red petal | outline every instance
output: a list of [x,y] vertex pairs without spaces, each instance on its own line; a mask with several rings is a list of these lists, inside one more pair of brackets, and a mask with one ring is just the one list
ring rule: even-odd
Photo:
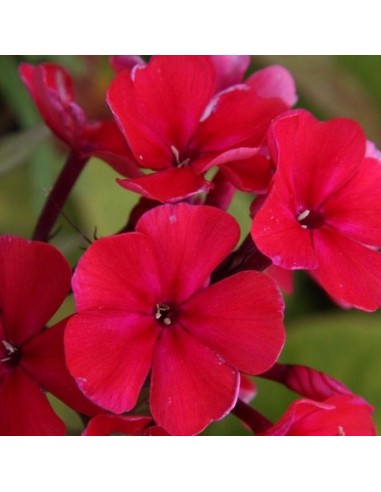
[[153,425],[154,426],[147,427],[142,433],[142,435],[147,436],[170,436],[170,434],[161,427]]
[[158,264],[161,268],[161,275],[164,297],[161,301],[169,301],[179,303],[185,300],[196,291],[204,286],[213,270],[232,250],[238,241],[239,237],[239,226],[233,217],[222,211],[213,207],[205,206],[195,206],[182,203],[177,205],[164,205],[153,209],[145,214],[138,222],[136,230],[149,236],[156,248],[155,253]]
[[244,75],[250,63],[250,55],[211,55],[210,57],[214,67],[217,76],[216,87],[216,91],[220,91],[233,85],[238,84],[242,81]]
[[214,73],[212,64],[208,57],[192,56],[157,56],[152,58],[148,64],[139,66],[132,72],[131,77],[129,71],[121,72],[111,84],[108,95],[108,103],[124,131],[133,152],[142,166],[152,169],[160,169],[171,166],[176,161],[172,148],[176,149],[183,159],[182,153],[187,150],[188,143],[196,129],[200,118],[214,91]]
[[274,166],[270,158],[263,155],[257,154],[252,157],[246,159],[234,160],[230,163],[224,164],[221,167],[230,180],[239,190],[258,193],[265,192],[268,188],[273,174]]
[[340,189],[327,200],[324,206],[324,214],[327,218],[327,223],[340,232],[350,238],[368,245],[381,246],[381,204],[380,200],[381,180],[381,167],[380,162],[374,159],[364,159],[359,168],[359,172]]
[[265,371],[271,367],[276,361],[284,344],[285,334],[282,320],[284,307],[283,300],[273,281],[263,274],[252,271],[246,271],[227,278],[199,292],[181,306],[181,313],[180,322],[193,335],[223,356],[226,361],[243,372],[255,375]]
[[376,435],[376,430],[373,422],[371,416],[373,410],[371,406],[360,397],[353,395],[340,395],[327,399],[324,403],[316,402],[309,400],[298,400],[293,403],[288,410],[280,420],[263,434],[268,435],[332,436],[338,436],[342,435],[351,436],[355,436]]
[[312,242],[312,231],[302,228],[297,219],[297,208],[294,194],[287,187],[284,181],[276,180],[274,185],[264,203],[255,216],[252,223],[251,234],[253,239],[259,250],[271,259],[275,265],[288,269],[292,269],[305,268],[312,269],[317,267],[317,261]]
[[344,186],[347,181],[357,172],[365,154],[366,139],[359,125],[354,121],[348,119],[338,118],[323,123],[318,121],[307,111],[298,110],[289,112],[286,116],[278,118],[271,126],[269,144],[274,159],[277,163],[277,171],[274,178],[275,184],[282,180],[285,186],[294,197],[296,209],[291,211],[297,215],[305,210],[316,210],[333,193]]
[[60,306],[69,290],[70,286],[71,270],[69,265],[61,253],[52,246],[41,242],[33,242],[14,236],[1,236],[0,241],[0,301],[2,312],[3,327],[8,341],[16,345],[20,345],[41,330]]
[[272,278],[280,288],[283,291],[287,294],[292,294],[294,290],[293,272],[289,270],[284,269],[275,265],[271,265],[264,273]]
[[127,144],[125,139],[114,120],[104,120],[86,126],[83,138],[84,142],[82,146],[82,153],[97,157],[109,163],[116,171],[124,176],[131,177],[136,177],[142,174],[138,168],[133,155]]
[[211,103],[198,128],[192,144],[193,148],[200,149],[204,151],[223,151],[235,147],[259,147],[262,143],[272,119],[288,108],[278,99],[261,99],[244,84],[219,93]]
[[127,70],[131,70],[136,65],[141,64],[145,64],[144,60],[140,56],[134,55],[111,55],[110,58],[110,63],[114,71],[117,73],[127,69]]
[[381,306],[381,253],[368,248],[345,237],[328,227],[324,227],[315,232],[314,239],[315,248],[319,265],[318,269],[313,271],[313,275],[327,292],[334,298],[348,305],[367,311],[373,311]]
[[66,431],[64,423],[57,417],[44,394],[31,378],[20,369],[10,370],[7,376],[3,377],[0,383],[0,400],[1,404],[0,421],[0,435],[4,436],[15,435],[33,435],[37,436],[48,435],[64,435]]
[[229,412],[236,402],[239,386],[239,373],[231,367],[219,356],[180,328],[174,326],[169,329],[164,330],[155,349],[151,381],[151,395],[150,404],[153,417],[157,423],[172,435],[193,435],[202,431],[211,421],[221,419]]
[[33,338],[22,347],[22,366],[35,381],[43,388],[48,391],[61,400],[67,405],[80,413],[87,415],[94,415],[100,412],[100,409],[87,400],[78,388],[74,380],[67,370],[65,359],[63,338],[66,319]]
[[140,194],[148,198],[162,202],[175,202],[186,199],[192,195],[208,191],[211,186],[203,177],[194,172],[193,166],[177,168],[175,167],[133,179],[117,180],[120,185],[127,189]]
[[79,148],[81,135],[85,125],[86,119],[83,111],[74,101],[74,94],[73,85],[70,76],[61,66],[53,64],[43,64],[35,66],[24,63],[20,65],[19,72],[24,83],[27,87],[35,103],[46,123],[56,135],[67,143],[72,147]]
[[144,428],[146,428],[152,420],[150,417],[140,416],[121,416],[103,413],[91,419],[82,434],[85,436],[106,436],[114,434],[119,434],[137,436],[141,434]]
[[245,84],[249,85],[256,93],[259,96],[265,98],[281,98],[287,106],[292,107],[297,101],[296,88],[294,80],[290,72],[282,66],[277,65],[273,65],[257,71],[246,80]]
[[72,282],[76,305],[78,311],[101,309],[122,309],[129,312],[140,312],[150,315],[156,303],[160,301],[162,290],[159,281],[159,275],[155,257],[155,249],[149,238],[137,233],[128,233],[115,236],[102,238],[93,243],[81,258],[76,269]]
[[135,405],[141,389],[151,367],[152,355],[156,339],[160,330],[152,315],[148,316],[128,314],[122,311],[110,311],[96,311],[75,315],[69,320],[65,335],[65,344],[67,364],[70,371],[83,393],[96,404],[115,413],[120,413],[131,410]]

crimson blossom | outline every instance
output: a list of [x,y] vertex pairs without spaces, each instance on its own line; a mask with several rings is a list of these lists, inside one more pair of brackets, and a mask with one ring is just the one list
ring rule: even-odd
[[381,244],[381,208],[379,194],[381,187],[381,167],[379,161],[366,155],[367,143],[364,133],[357,123],[349,119],[339,118],[320,123],[307,111],[298,110],[281,117],[272,124],[269,133],[269,147],[277,166],[269,195],[254,218],[251,232],[258,249],[270,258],[274,264],[286,269],[306,269],[334,300],[344,306],[352,306],[368,311],[375,311],[381,304],[381,256],[377,249]]
[[136,226],[136,231],[100,239],[91,245],[79,262],[72,281],[77,313],[68,322],[65,338],[67,364],[79,387],[89,399],[110,412],[120,414],[134,409],[144,383],[150,386],[150,408],[154,421],[172,435],[199,434],[211,421],[223,418],[235,405],[238,395],[241,372],[254,375],[264,372],[274,364],[284,344],[283,300],[274,283],[262,273],[246,270],[209,286],[211,273],[232,250],[239,239],[239,226],[233,217],[214,207],[182,204],[158,206],[142,216]]
[[297,400],[292,403],[283,416],[271,427],[258,435],[277,436],[372,436],[376,435],[376,430],[371,417],[373,411],[373,407],[360,397],[352,394],[340,394],[342,395],[333,396],[322,402],[312,400],[304,399]]
[[53,411],[42,389],[47,390],[78,412],[88,415],[94,415],[100,411],[81,394],[66,367],[64,355],[63,335],[66,322],[60,322],[48,329],[43,328],[62,303],[70,288],[71,269],[63,256],[52,246],[39,242],[33,242],[14,236],[0,236],[0,242],[0,426],[0,435],[62,435],[66,433],[64,422]]
[[[213,186],[203,176],[213,166],[220,166],[238,188],[250,191],[262,191],[267,188],[272,169],[268,156],[262,153],[262,144],[271,120],[289,107],[289,90],[270,83],[276,74],[255,79],[250,83],[242,83],[225,87],[240,80],[248,60],[239,61],[239,57],[228,57],[223,60],[218,57],[198,56],[153,56],[147,64],[139,63],[131,69],[133,62],[128,56],[126,62],[127,69],[119,72],[108,91],[108,102],[139,166],[155,172],[141,177],[117,180],[123,187],[160,202],[175,202],[200,192],[206,192]],[[281,99],[285,92],[287,101]],[[222,86],[226,89],[216,93]],[[288,80],[284,83],[289,87]]]
[[46,63],[35,66],[23,62],[19,68],[21,78],[28,90],[47,125],[59,138],[67,144],[75,155],[83,159],[87,159],[92,156],[96,156],[108,162],[116,171],[125,176],[138,176],[139,172],[133,162],[131,152],[115,122],[112,118],[93,121],[88,120],[82,108],[76,103],[75,98],[73,82],[69,75],[63,67],[50,63]]

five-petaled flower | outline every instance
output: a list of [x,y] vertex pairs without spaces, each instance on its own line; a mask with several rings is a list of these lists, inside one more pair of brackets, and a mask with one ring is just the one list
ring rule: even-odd
[[136,227],[136,232],[100,239],[90,246],[79,262],[72,282],[77,312],[69,321],[65,337],[66,356],[69,369],[86,396],[104,409],[119,414],[133,409],[143,385],[150,374],[150,407],[154,421],[172,435],[197,434],[212,421],[223,418],[234,406],[239,390],[240,372],[255,375],[269,369],[277,359],[284,343],[283,300],[273,282],[263,274],[252,271],[241,272],[209,286],[210,274],[233,249],[239,238],[239,228],[234,218],[219,209],[182,203],[177,205],[161,205],[143,215]]
[[[226,60],[205,56],[153,56],[147,64],[138,63],[131,69],[121,71],[112,83],[108,93],[108,102],[123,132],[139,166],[154,171],[142,177],[118,180],[122,186],[149,198],[163,202],[175,202],[200,192],[207,192],[211,185],[204,178],[204,174],[213,166],[222,167],[234,184],[241,189],[253,191],[266,189],[272,170],[269,158],[260,150],[271,120],[290,107],[283,99],[280,87],[270,87],[269,81],[271,77],[230,86],[216,94],[216,90],[240,79],[246,62],[238,61],[238,67],[232,71],[233,79],[228,72],[237,56]],[[267,83],[269,90],[263,88]]]
[[48,329],[43,328],[63,301],[70,288],[71,270],[65,258],[52,246],[38,242],[33,242],[14,236],[0,236],[0,382],[0,435],[62,435],[66,432],[64,422],[55,414],[42,390],[47,390],[76,410],[86,415],[94,415],[100,411],[81,394],[66,367],[64,355],[63,335],[66,322],[60,322]]
[[279,118],[272,124],[269,134],[269,146],[277,166],[270,193],[252,222],[252,236],[258,248],[272,260],[274,264],[287,269],[306,269],[336,301],[345,306],[351,306],[370,311],[376,310],[381,304],[381,254],[376,250],[381,244],[381,208],[379,196],[381,185],[381,167],[378,160],[366,156],[366,139],[359,125],[352,120],[337,118],[324,123],[317,121],[309,112],[297,110]]

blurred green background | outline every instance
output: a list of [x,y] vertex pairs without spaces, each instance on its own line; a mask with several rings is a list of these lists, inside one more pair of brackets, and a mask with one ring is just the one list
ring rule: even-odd
[[[105,56],[0,56],[0,233],[17,235],[30,238],[47,193],[63,165],[67,149],[46,128],[18,76],[17,67],[22,60],[34,63],[49,61],[63,65],[75,79],[77,98],[90,118],[103,117],[109,114],[105,101],[106,88],[114,75]],[[295,274],[295,290],[292,296],[286,295],[286,318],[287,342],[281,357],[282,362],[310,365],[339,379],[374,405],[376,425],[381,432],[381,319],[380,313],[362,313],[354,310],[340,311],[315,284],[302,271]],[[250,71],[272,64],[281,64],[290,70],[296,81],[299,97],[298,107],[309,109],[318,117],[324,119],[339,116],[354,118],[362,125],[369,139],[381,148],[381,56],[253,56]],[[138,197],[115,184],[116,173],[102,162],[92,159],[77,182],[64,210],[65,217],[59,219],[52,242],[60,249],[74,266],[87,244],[83,237],[91,238],[115,233],[125,225],[130,211]],[[277,419],[296,395],[276,384],[255,378],[259,393],[254,401],[255,407],[271,419]],[[240,221],[243,237],[247,234],[250,224],[248,210],[252,198],[249,194],[238,193],[229,211]],[[209,427],[203,434],[216,435],[247,434],[245,430],[233,415]],[[82,425],[79,417],[52,398],[57,409],[67,422],[70,433],[79,433]],[[68,299],[53,321],[71,313],[73,308],[72,300]]]

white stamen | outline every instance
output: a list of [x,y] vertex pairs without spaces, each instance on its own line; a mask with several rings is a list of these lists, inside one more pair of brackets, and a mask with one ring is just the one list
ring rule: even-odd
[[177,167],[179,168],[184,167],[188,165],[191,159],[189,158],[186,159],[180,163],[179,163]]
[[2,342],[5,348],[9,353],[10,354],[12,354],[18,350],[8,342],[4,340],[2,340]]
[[[310,210],[306,209],[297,216],[297,220],[300,221],[301,221],[308,217],[310,213]],[[302,227],[304,227],[303,224]]]
[[171,324],[171,319],[169,318],[164,318],[163,321],[164,324],[168,326],[169,325]]
[[176,160],[178,166],[180,164],[180,160],[179,162],[180,157],[178,149],[172,145],[170,146],[172,153],[173,153]]

